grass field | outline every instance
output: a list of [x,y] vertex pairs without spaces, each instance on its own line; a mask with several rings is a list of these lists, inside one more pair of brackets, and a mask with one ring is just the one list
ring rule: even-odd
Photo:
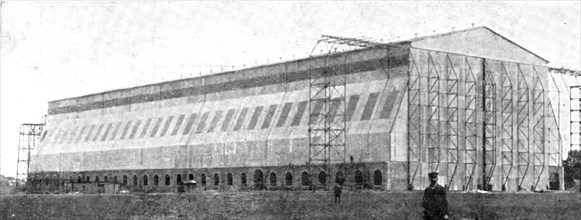
[[[121,194],[113,195],[103,194],[81,195],[13,195],[0,197],[0,219],[421,219],[421,210],[420,203],[423,192],[397,192],[353,191],[343,193],[341,204],[334,204],[332,193],[320,191],[286,191],[223,192],[207,191],[191,194]],[[449,193],[448,197],[452,219],[578,219],[581,214],[581,193],[576,193]]]

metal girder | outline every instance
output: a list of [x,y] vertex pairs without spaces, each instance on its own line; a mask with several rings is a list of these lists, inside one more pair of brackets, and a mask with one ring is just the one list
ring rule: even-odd
[[447,166],[448,182],[447,186],[451,187],[459,165],[458,161],[459,139],[458,131],[459,129],[458,116],[459,98],[458,100],[459,88],[459,78],[449,55],[446,56],[448,65],[446,76],[446,121],[445,119],[446,126],[444,142],[446,144],[447,158]]
[[465,86],[464,99],[464,110],[466,117],[464,122],[465,134],[464,138],[465,142],[465,149],[464,162],[465,170],[464,177],[465,185],[464,190],[471,190],[476,169],[477,159],[477,141],[478,137],[477,132],[477,121],[476,98],[476,78],[470,66],[468,58],[464,59],[465,70],[464,71],[465,75],[464,82]]
[[520,191],[523,187],[522,184],[524,183],[528,173],[530,165],[530,154],[529,156],[530,148],[529,143],[530,133],[529,104],[529,87],[526,81],[526,78],[519,64],[518,67],[518,76],[517,105],[517,177],[520,181],[517,182],[517,187]]
[[533,68],[533,112],[533,164],[534,168],[535,180],[533,188],[537,188],[545,168],[545,133],[545,109],[546,111],[545,102],[545,90],[540,78],[534,67]]
[[417,66],[417,62],[413,56],[410,56],[409,75],[409,79],[407,87],[408,93],[408,164],[408,187],[410,190],[414,188],[416,178],[421,166],[421,152],[423,140],[422,133],[422,124],[423,118],[421,100],[421,74]]
[[440,138],[441,134],[440,117],[440,74],[430,53],[428,53],[428,62],[427,85],[427,113],[428,119],[427,136],[428,158],[428,168],[431,173],[439,170],[441,161],[441,154]]
[[25,180],[28,185],[29,183],[28,181],[30,172],[30,167],[32,156],[33,151],[35,151],[37,146],[40,142],[44,135],[45,137],[47,132],[43,133],[44,127],[46,123],[46,116],[43,116],[40,124],[28,123],[24,123],[20,125],[19,132],[19,137],[18,156],[17,160],[16,181],[16,188],[20,187],[20,182]]
[[506,190],[506,185],[508,181],[513,170],[513,125],[513,85],[511,81],[505,65],[502,62],[501,67],[501,72],[503,79],[502,84],[501,117],[501,131],[502,129],[501,138],[501,155],[502,185],[504,190]]
[[483,187],[487,187],[491,182],[497,164],[496,157],[497,153],[496,138],[497,117],[496,110],[497,112],[496,98],[496,83],[490,67],[486,60],[484,60],[483,89],[483,111],[484,115],[483,126]]

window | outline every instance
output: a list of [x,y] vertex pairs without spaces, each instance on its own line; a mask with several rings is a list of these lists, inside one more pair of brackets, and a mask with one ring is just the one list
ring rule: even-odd
[[102,130],[104,126],[104,124],[100,124],[98,127],[94,137],[92,140],[92,141],[96,141],[100,136]]
[[165,177],[165,185],[167,186],[171,184],[171,180],[169,175],[166,174]]
[[104,176],[104,182],[108,182],[108,176]]
[[154,125],[152,132],[150,133],[150,137],[154,137],[157,133],[161,124],[162,120],[163,122],[163,117],[161,117],[157,119]]
[[297,107],[297,111],[294,116],[291,123],[291,126],[296,126],[300,125],[300,123],[302,119],[304,113],[307,105],[307,101],[302,101],[298,103]]
[[79,175],[77,178],[77,183],[81,183],[82,181],[81,177]]
[[309,176],[308,172],[304,171],[301,175],[301,184],[302,186],[306,186],[310,185]]
[[326,172],[322,171],[320,172],[319,173],[319,177],[318,175],[319,183],[322,184],[324,186],[326,186],[327,176]]
[[226,132],[228,129],[230,123],[234,115],[235,111],[235,109],[229,109],[227,113],[225,118],[222,124],[221,129],[222,132]]
[[214,185],[217,186],[219,185],[220,179],[219,181],[220,177],[219,179],[219,174],[215,173],[214,176]]
[[125,138],[130,127],[131,127],[132,121],[128,121],[123,130],[120,137],[121,140],[125,139]]
[[374,185],[382,185],[382,172],[379,170],[375,170],[373,176],[374,181]]
[[231,173],[228,173],[227,176],[227,185],[231,185],[229,186],[233,185],[233,177]]
[[116,184],[117,184],[118,180],[117,176],[114,176],[113,179],[113,183]]
[[344,121],[351,121],[352,116],[357,106],[357,104],[359,100],[359,95],[354,95],[350,96],[347,106],[347,111],[346,109]]
[[86,182],[88,183],[92,182],[90,180],[90,177],[88,175],[86,178]]
[[148,131],[148,130],[150,127],[153,120],[153,118],[148,118],[150,119],[147,119],[140,135],[139,134],[139,138],[144,138]]
[[98,183],[99,181],[99,177],[97,176],[95,176],[95,183]]
[[277,105],[275,104],[270,106],[268,110],[262,125],[261,128],[264,129],[269,128],[270,126],[271,121],[276,111],[277,107]]
[[271,172],[270,175],[270,185],[272,186],[276,186],[277,182],[277,177],[275,172]]
[[261,170],[255,170],[254,176],[254,180],[255,186],[259,186],[263,185],[264,180],[263,173]]
[[135,136],[138,130],[141,123],[141,120],[138,120],[135,124],[133,128],[129,137],[129,139],[133,139]]
[[176,177],[176,184],[180,184],[182,182],[182,178],[181,174],[178,174]]
[[201,176],[201,180],[200,181],[202,186],[205,186],[206,184],[206,177],[204,173],[202,173]]
[[125,174],[123,177],[123,185],[127,185],[128,183],[128,178]]
[[355,173],[355,181],[357,185],[362,185],[363,183],[363,175],[361,171],[357,170]]
[[394,91],[390,91],[387,96],[386,100],[383,106],[380,116],[381,119],[385,119],[389,117],[393,108],[393,104],[395,101],[397,94],[398,96],[399,91],[395,90]]
[[179,116],[177,121],[172,131],[171,136],[175,136],[178,132],[181,125],[185,117],[183,114]]
[[242,173],[241,176],[241,184],[242,186],[246,186],[247,184],[247,178],[246,173]]
[[[196,120],[197,116],[197,115],[198,114],[194,113],[189,116],[188,121],[186,124],[186,126],[183,132],[183,135],[189,134],[192,127]],[[178,126],[177,124],[176,126]],[[175,131],[175,128],[174,129]]]
[[122,124],[122,122],[118,122],[116,126],[111,135],[111,136],[110,140],[114,140],[116,137],[117,133],[119,130]]
[[205,127],[206,123],[207,118],[208,120],[209,112],[204,112],[206,113],[203,113],[200,119],[200,123],[199,123],[195,133],[199,133],[198,134],[202,132]]
[[278,121],[276,125],[276,127],[281,127],[285,125],[288,115],[292,106],[292,103],[288,102],[290,103],[285,103],[285,104],[282,110]]
[[[309,124],[314,124],[319,122],[320,114],[321,111],[325,103],[322,101],[316,101],[314,105],[315,106],[309,107],[312,108],[312,112],[310,113]],[[322,118],[321,120],[323,120]]]
[[234,131],[236,131],[240,130],[243,124],[247,113],[249,108],[247,107],[245,108],[243,108],[240,113],[234,127]]
[[85,142],[88,142],[95,127],[95,125],[91,125],[89,128],[87,136],[85,138]]
[[133,178],[133,186],[137,186],[138,184],[138,179],[137,175],[134,175]]
[[159,186],[159,176],[158,175],[154,175],[154,186]]
[[172,121],[174,116],[170,116],[167,118],[161,133],[160,136],[161,137],[165,136],[167,133],[170,125]]
[[194,180],[194,175],[193,174],[189,174],[189,180]]
[[370,119],[375,108],[376,103],[378,98],[378,94],[380,93],[370,93],[367,102],[364,108],[361,119],[362,121],[364,120],[368,120]]
[[143,185],[146,186],[148,185],[148,177],[149,176],[145,175],[143,177]]
[[220,119],[223,112],[224,111],[217,111],[214,116],[211,122],[210,121],[210,126],[207,132],[209,133],[214,131],[217,125],[217,123]]
[[288,171],[285,175],[285,183],[287,186],[291,186],[293,181],[293,177],[291,173],[289,172]]
[[263,108],[263,106],[260,106],[256,107],[254,112],[252,116],[247,129],[250,130],[254,129],[258,121],[258,119],[262,112]]

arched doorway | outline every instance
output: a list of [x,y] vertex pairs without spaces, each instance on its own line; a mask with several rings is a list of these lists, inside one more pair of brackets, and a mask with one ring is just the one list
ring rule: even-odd
[[308,186],[310,185],[309,176],[308,172],[304,171],[303,173],[302,171],[301,178],[301,185],[304,186]]
[[254,179],[255,187],[262,189],[264,181],[264,176],[262,171],[260,170],[255,170],[254,175]]
[[379,170],[375,170],[373,176],[373,181],[374,185],[382,185],[382,172]]
[[292,172],[287,172],[285,175],[285,182],[286,186],[292,186],[293,178],[292,174],[290,173]]
[[319,182],[321,185],[326,186],[327,176],[326,172],[322,171],[320,171],[318,176]]
[[270,185],[272,186],[276,186],[277,182],[277,177],[275,172],[271,172],[270,175]]

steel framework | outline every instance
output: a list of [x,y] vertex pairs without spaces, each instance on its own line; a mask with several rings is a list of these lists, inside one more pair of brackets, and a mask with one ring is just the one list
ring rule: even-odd
[[502,184],[502,188],[504,192],[507,188],[507,183],[509,179],[513,169],[513,146],[512,142],[513,138],[513,85],[511,81],[505,65],[502,62],[501,67],[501,73],[503,78],[502,82],[502,86],[501,115],[502,116],[501,123],[502,123],[501,128],[502,132],[501,139],[501,156]]
[[20,125],[19,132],[19,137],[18,156],[17,160],[16,183],[16,188],[20,187],[20,182],[25,180],[28,185],[28,179],[30,171],[31,156],[37,144],[40,142],[41,136],[43,133],[43,129],[46,123],[46,118],[47,117],[43,116],[40,124],[28,123],[24,123]]
[[491,182],[497,163],[496,157],[497,155],[496,136],[497,121],[496,89],[497,86],[490,66],[486,60],[484,60],[484,72],[482,81],[484,85],[482,86],[483,90],[483,112],[484,118],[482,135],[483,145],[483,186],[485,190],[491,190],[487,187],[491,184]]
[[458,131],[459,129],[458,116],[459,98],[458,100],[459,88],[459,78],[449,55],[446,56],[448,65],[446,79],[446,119],[444,123],[446,124],[445,141],[447,148],[447,172],[449,180],[448,181],[448,187],[453,187],[453,181],[459,165],[458,161],[459,139]]
[[526,81],[526,79],[519,64],[518,68],[517,87],[518,87],[517,114],[517,176],[518,174],[517,182],[517,186],[518,190],[522,190],[522,186],[525,181],[527,177],[530,165],[530,147],[529,142],[530,134],[529,103],[529,87]]
[[[345,163],[346,157],[346,122],[345,118],[346,104],[346,72],[345,62],[330,64],[331,54],[348,51],[354,48],[372,46],[374,42],[369,42],[357,39],[351,38],[336,37],[327,35],[323,35],[311,52],[311,57],[314,57],[318,48],[323,60],[323,65],[317,65],[318,70],[311,73],[309,84],[309,121],[308,125],[309,145],[309,155],[307,164],[311,166],[319,166],[319,170],[324,170],[327,176],[325,179],[330,182],[331,163],[337,163],[341,164]],[[314,74],[320,74],[320,77]]]
[[417,175],[421,167],[421,160],[422,156],[421,151],[424,139],[422,132],[424,118],[422,102],[422,85],[421,81],[422,75],[418,68],[416,60],[413,55],[410,55],[409,78],[407,90],[408,90],[408,163],[408,167],[409,172],[408,177],[408,189],[413,190]]
[[541,178],[543,172],[545,167],[545,123],[545,90],[540,78],[535,68],[533,66],[533,104],[533,152],[533,166],[535,181],[533,186],[533,190],[537,188]]
[[476,78],[471,68],[468,58],[464,58],[465,68],[465,74],[464,83],[465,87],[464,98],[464,110],[466,117],[464,122],[465,134],[464,138],[465,144],[464,164],[465,168],[464,179],[465,183],[464,190],[472,190],[473,182],[475,174],[477,161],[477,141],[478,137],[477,132],[477,118],[476,99],[477,95],[476,88]]
[[442,155],[440,143],[441,136],[440,115],[440,74],[430,53],[428,53],[428,61],[427,84],[427,117],[428,115],[427,123],[428,125],[426,133],[427,138],[428,158],[428,168],[430,172],[439,171]]

